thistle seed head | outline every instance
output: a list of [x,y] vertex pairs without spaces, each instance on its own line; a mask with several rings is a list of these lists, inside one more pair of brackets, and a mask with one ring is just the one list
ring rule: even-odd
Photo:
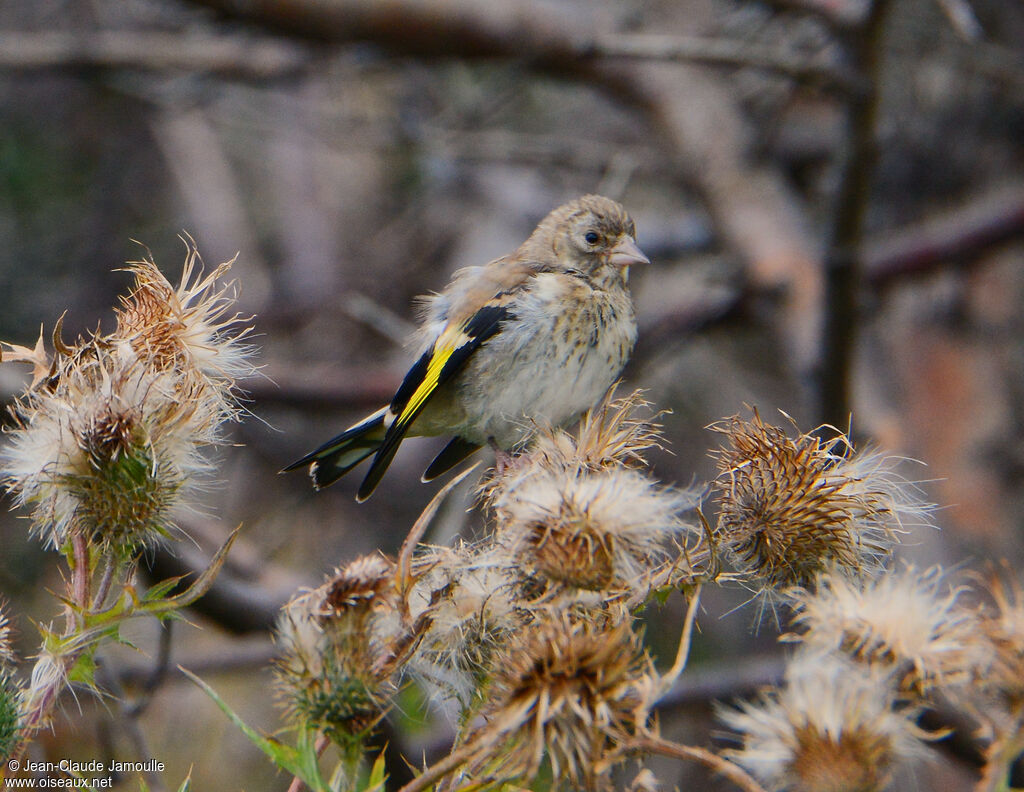
[[874,453],[856,454],[845,435],[840,433],[825,442],[810,434],[789,435],[781,428],[764,423],[756,412],[750,421],[732,417],[711,428],[726,436],[726,444],[714,453],[720,473],[713,485],[718,493],[719,516],[715,535],[739,571],[764,592],[796,585],[808,585],[819,571],[828,568],[844,570],[852,574],[870,574],[882,568],[908,518],[926,522],[928,507],[915,500],[914,486],[896,474],[892,460]]
[[994,605],[981,611],[978,627],[992,648],[993,664],[979,680],[983,687],[996,694],[1005,706],[1012,711],[1019,711],[1024,705],[1024,588],[1016,579],[1016,573],[1008,567],[1001,575],[992,573],[986,583]]
[[886,679],[832,657],[827,661],[810,655],[798,657],[788,671],[784,688],[763,694],[758,701],[719,711],[720,720],[735,731],[743,747],[725,751],[725,755],[748,770],[771,790],[799,792],[879,792],[886,789],[895,766],[918,756],[922,749],[912,718],[915,712],[894,712],[892,697],[886,694]]
[[369,556],[355,561],[335,572],[318,588],[302,593],[283,608],[275,637],[281,650],[277,665],[279,692],[285,709],[295,723],[322,731],[338,744],[349,745],[361,740],[386,713],[394,687],[389,678],[389,664],[392,642],[379,628],[393,608],[393,564],[380,556]]
[[910,566],[897,573],[887,573],[868,581],[854,581],[840,574],[822,573],[813,590],[799,590],[792,593],[793,622],[802,628],[800,635],[789,637],[800,642],[812,653],[837,652],[865,665],[874,666],[892,675],[899,689],[915,696],[924,695],[937,686],[946,687],[966,683],[991,663],[991,651],[978,629],[978,613],[960,604],[963,590],[944,585],[941,568],[936,567],[920,572]]
[[475,738],[481,742],[478,758],[472,765],[475,772],[499,769],[511,776],[534,777],[546,754],[555,777],[577,785],[598,786],[609,768],[608,759],[618,745],[645,724],[652,701],[649,696],[654,671],[636,636],[625,623],[605,629],[587,622],[575,622],[562,613],[522,631],[495,660],[492,692],[482,714],[487,725],[482,727]]
[[655,571],[677,560],[678,544],[692,528],[679,515],[696,502],[689,494],[661,486],[640,472],[623,467],[587,471],[529,465],[523,470],[506,478],[491,494],[491,504],[497,519],[498,541],[512,557],[514,566],[522,566],[553,584],[594,591],[639,591],[648,587]]
[[467,704],[484,677],[494,655],[527,620],[526,612],[520,599],[515,575],[495,553],[461,546],[456,549],[437,548],[419,557],[416,564],[427,569],[418,578],[411,597],[413,616],[427,615],[429,622],[412,662],[413,669],[421,678]]
[[198,449],[217,440],[217,414],[184,376],[178,374],[154,372],[134,362],[125,361],[108,347],[90,342],[91,353],[68,356],[58,368],[52,388],[32,390],[13,407],[18,424],[0,454],[4,482],[18,505],[30,506],[34,527],[49,546],[62,547],[73,527],[127,553],[167,536],[173,526],[172,511],[182,500],[189,483],[206,473],[210,467]]
[[186,241],[188,251],[179,286],[173,286],[150,258],[130,263],[127,269],[135,275],[135,284],[117,310],[117,330],[113,338],[129,345],[138,357],[156,370],[194,369],[223,396],[228,397],[236,380],[254,373],[252,358],[253,348],[243,341],[252,331],[248,319],[233,311],[237,294],[234,282],[221,282],[233,262],[221,264],[208,274],[204,274],[202,261],[193,241],[189,237]]

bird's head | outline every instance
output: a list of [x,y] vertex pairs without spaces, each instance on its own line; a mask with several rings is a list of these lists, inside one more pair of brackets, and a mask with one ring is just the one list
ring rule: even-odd
[[585,195],[554,210],[542,221],[524,246],[540,261],[552,260],[555,269],[585,274],[599,281],[620,279],[625,283],[630,265],[650,263],[635,241],[635,224],[622,206],[614,200],[596,195]]

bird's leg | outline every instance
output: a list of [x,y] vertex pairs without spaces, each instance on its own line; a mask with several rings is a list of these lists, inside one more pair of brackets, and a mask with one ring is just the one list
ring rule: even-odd
[[499,446],[493,437],[488,437],[488,443],[495,454],[495,474],[499,477],[504,475],[506,471],[512,468],[515,462],[514,457]]

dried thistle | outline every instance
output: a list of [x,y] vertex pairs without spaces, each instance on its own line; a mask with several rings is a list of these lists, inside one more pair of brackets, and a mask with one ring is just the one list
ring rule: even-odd
[[349,745],[362,739],[386,713],[394,687],[390,681],[392,642],[378,628],[394,606],[394,565],[381,555],[361,558],[336,571],[319,587],[298,596],[283,608],[276,635],[281,652],[277,665],[279,688],[285,709],[297,725],[321,730],[338,744]]
[[794,623],[803,628],[801,635],[788,637],[799,641],[811,652],[840,652],[857,662],[878,667],[893,675],[899,689],[918,696],[927,694],[933,687],[963,684],[991,663],[991,652],[978,629],[978,614],[960,604],[962,590],[944,585],[940,567],[933,567],[922,572],[908,567],[898,573],[888,573],[868,581],[853,581],[840,574],[826,573],[820,575],[813,590],[797,590],[793,594]]
[[162,371],[192,369],[204,378],[227,403],[233,402],[231,391],[237,379],[253,374],[252,347],[243,341],[253,330],[247,323],[249,319],[232,311],[235,303],[235,283],[221,281],[233,262],[222,263],[206,276],[195,243],[189,237],[186,241],[188,251],[179,286],[173,286],[150,258],[130,263],[127,269],[135,275],[135,283],[129,295],[122,298],[117,313],[116,341],[127,343],[137,356],[152,368]]
[[924,522],[929,508],[914,499],[915,487],[895,473],[893,459],[874,453],[855,453],[847,437],[839,432],[825,442],[810,434],[788,435],[782,428],[765,424],[755,410],[752,420],[732,417],[710,428],[725,435],[727,444],[715,452],[719,474],[713,485],[718,493],[719,514],[716,536],[738,569],[765,592],[810,583],[818,571],[831,567],[855,574],[869,574],[881,568],[909,518]]
[[456,549],[434,548],[417,558],[417,566],[427,571],[420,572],[410,597],[413,617],[429,614],[428,624],[412,661],[412,668],[421,678],[467,704],[483,678],[493,656],[525,622],[526,616],[518,597],[518,586],[512,571],[490,552],[461,547]]
[[[94,334],[68,347],[60,338],[60,322],[53,336],[58,355],[50,362],[45,387],[33,387],[12,408],[16,425],[0,455],[0,476],[18,505],[31,506],[34,528],[49,546],[62,547],[73,530],[97,539],[105,549],[127,554],[170,534],[173,510],[182,503],[188,487],[210,469],[201,448],[220,442],[220,424],[236,412],[229,405],[235,375],[252,370],[250,348],[238,341],[250,331],[243,327],[230,339],[224,331],[239,319],[227,316],[233,298],[217,282],[225,267],[202,279],[195,271],[198,254],[191,248],[180,286],[175,290],[149,260],[135,266],[136,286],[119,311],[117,334]],[[33,360],[37,377],[49,361],[40,343],[34,351],[23,350],[14,359]]]
[[365,618],[381,601],[390,605],[393,597],[395,567],[393,562],[378,553],[358,558],[334,572],[325,585],[321,609],[318,615],[325,618],[341,618],[350,614],[357,619]]
[[989,738],[985,750],[986,762],[977,789],[1007,789],[1013,786],[1014,768],[1020,764],[1020,756],[1024,748],[1024,589],[1018,581],[1016,573],[1005,560],[1001,572],[992,570],[982,579],[991,596],[992,604],[980,610],[978,628],[992,651],[993,663],[979,675],[974,690],[981,694],[978,715]]
[[915,757],[921,752],[920,733],[912,721],[913,711],[896,712],[885,679],[833,657],[825,660],[814,655],[798,656],[787,672],[787,684],[781,689],[764,693],[756,703],[744,702],[734,709],[720,708],[719,719],[737,732],[742,748],[725,750],[724,755],[744,767],[773,791],[808,792],[879,792],[888,787],[894,767]]
[[514,566],[520,566],[550,582],[584,590],[601,591],[645,591],[656,572],[678,560],[679,543],[691,528],[679,515],[696,501],[687,493],[661,486],[640,472],[623,467],[593,470],[553,467],[531,460],[517,471],[504,477],[490,493],[490,504],[496,516],[498,541],[512,557]]
[[136,363],[122,360],[100,340],[92,339],[62,361],[54,377],[52,388],[31,390],[12,410],[18,423],[1,454],[4,482],[20,506],[32,506],[33,527],[50,546],[61,547],[74,527],[108,545],[129,551],[167,535],[172,525],[171,514],[190,484],[210,467],[199,452],[200,447],[217,441],[218,413],[184,374],[154,372]]
[[598,405],[584,414],[575,435],[565,430],[546,428],[537,433],[529,450],[530,464],[553,468],[585,468],[593,470],[624,466],[635,467],[645,465],[644,453],[654,448],[663,448],[661,440],[661,425],[656,421],[661,413],[651,414],[651,404],[642,398],[641,391],[636,391],[625,397],[612,400],[611,393]]
[[486,723],[466,742],[477,745],[476,759],[470,763],[470,773],[499,772],[507,777],[534,778],[547,755],[555,779],[594,788],[604,784],[618,746],[647,723],[654,671],[636,636],[625,623],[605,629],[588,622],[574,622],[564,614],[539,622],[517,635],[515,641],[495,659],[493,680],[488,701],[481,714]]
[[981,610],[978,628],[993,650],[993,663],[979,681],[983,688],[995,693],[1002,701],[1008,710],[1024,711],[1024,589],[1010,569],[1005,569],[1003,575],[991,572],[986,583],[995,607]]

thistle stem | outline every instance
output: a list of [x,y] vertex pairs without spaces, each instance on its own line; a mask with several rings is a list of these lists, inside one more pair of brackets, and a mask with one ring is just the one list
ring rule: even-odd
[[[323,754],[331,740],[324,734],[320,734],[317,738],[314,748],[315,753],[318,758]],[[300,792],[304,783],[300,777],[294,776],[288,788],[287,792]]]
[[102,607],[110,590],[118,565],[114,555],[110,554],[105,557],[103,572],[95,593],[92,606],[93,611],[99,611]]
[[476,740],[466,743],[433,765],[424,770],[424,772],[402,787],[398,792],[418,792],[427,788],[448,774],[453,772],[468,761],[480,749]]
[[[80,528],[73,529],[71,537],[74,562],[72,577],[72,584],[73,602],[83,611],[88,610],[90,605],[90,578],[89,549],[87,541]],[[69,613],[68,628],[69,634],[75,630],[74,618]]]
[[702,584],[698,583],[689,602],[675,662],[666,675],[662,677],[662,695],[670,690],[685,668],[687,662],[692,639],[692,634],[700,598]]
[[764,788],[751,776],[736,764],[704,748],[679,744],[654,735],[643,735],[635,738],[626,748],[632,751],[657,754],[679,759],[695,761],[715,771],[729,780],[745,792],[765,792]]

